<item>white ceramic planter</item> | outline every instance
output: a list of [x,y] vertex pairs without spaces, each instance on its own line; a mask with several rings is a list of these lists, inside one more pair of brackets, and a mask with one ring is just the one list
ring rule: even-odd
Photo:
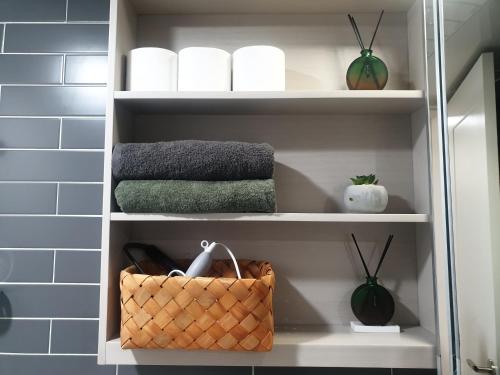
[[233,54],[233,91],[285,91],[285,54],[281,49],[271,46],[248,46],[236,50]]
[[357,213],[381,213],[386,209],[388,202],[388,194],[385,187],[377,185],[349,185],[344,192],[344,202],[348,212]]
[[231,91],[231,55],[227,52],[221,49],[204,47],[191,47],[180,50],[178,60],[179,62],[178,91]]
[[145,48],[138,48],[130,51],[128,56],[127,65],[127,90],[134,91],[177,91],[177,54],[169,50],[160,48],[147,47]]

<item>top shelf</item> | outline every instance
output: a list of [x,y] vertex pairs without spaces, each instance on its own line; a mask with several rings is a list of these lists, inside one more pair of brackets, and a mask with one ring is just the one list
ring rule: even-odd
[[378,91],[360,90],[356,91],[342,90],[334,91],[318,91],[252,92],[192,92],[116,91],[114,95],[115,102],[122,104],[133,111],[145,113],[193,114],[409,114],[422,107],[425,102],[423,90],[384,90]]
[[279,13],[288,14],[340,13],[355,12],[379,12],[382,8],[387,12],[405,12],[412,6],[415,0],[358,0],[354,1],[350,0],[238,0],[212,0],[208,1],[192,0],[130,0],[138,14],[229,14],[233,13],[242,14],[275,14]]

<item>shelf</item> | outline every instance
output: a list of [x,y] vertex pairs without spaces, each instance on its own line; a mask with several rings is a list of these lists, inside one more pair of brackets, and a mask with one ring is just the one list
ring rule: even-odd
[[349,327],[336,326],[332,328],[298,328],[291,330],[277,332],[275,336],[273,351],[264,353],[216,352],[198,351],[148,350],[141,349],[121,350],[119,339],[106,342],[106,364],[173,365],[211,365],[242,366],[295,366],[332,367],[435,368],[436,362],[434,335],[420,327],[416,327],[404,329],[401,334],[387,333],[352,333]]
[[424,105],[424,93],[419,90],[383,90],[379,91],[363,90],[356,91],[342,90],[335,91],[297,91],[275,92],[178,92],[116,91],[114,95],[116,103],[123,104],[133,111],[144,113],[194,114],[410,114]]
[[232,1],[222,0],[201,1],[197,0],[131,0],[137,12],[141,14],[227,14],[235,13],[240,14],[270,14],[275,13],[294,14],[298,13],[303,14],[326,13],[369,12],[379,12],[381,8],[388,12],[404,12],[408,10],[414,2],[414,0],[378,0],[375,2],[372,0],[357,0],[353,2],[352,0],[309,0],[305,1],[301,0],[230,0]]
[[229,222],[233,221],[244,222],[382,222],[421,223],[430,221],[428,215],[424,214],[358,214],[336,213],[279,213],[271,214],[249,213],[194,214],[140,214],[117,212],[111,213],[111,221],[194,221]]

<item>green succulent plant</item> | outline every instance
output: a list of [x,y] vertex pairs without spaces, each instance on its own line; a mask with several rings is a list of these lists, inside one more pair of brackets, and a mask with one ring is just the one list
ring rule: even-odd
[[365,175],[357,176],[354,178],[350,178],[351,182],[352,180],[353,185],[377,185],[379,180],[378,180],[374,174],[369,174],[371,175]]

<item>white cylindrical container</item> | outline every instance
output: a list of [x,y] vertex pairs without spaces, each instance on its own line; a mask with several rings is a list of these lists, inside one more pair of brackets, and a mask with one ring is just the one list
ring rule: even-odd
[[134,91],[177,91],[177,54],[167,49],[151,47],[132,49],[128,55],[127,78],[127,90]]
[[248,46],[236,50],[233,54],[233,91],[285,91],[285,54],[281,49],[271,46]]
[[348,212],[357,213],[381,213],[386,209],[388,202],[388,193],[385,187],[383,186],[371,184],[367,184],[363,185],[351,185],[346,188],[344,195],[344,202]]
[[189,47],[182,49],[179,53],[179,60],[178,91],[231,91],[231,55],[222,49],[205,47]]

